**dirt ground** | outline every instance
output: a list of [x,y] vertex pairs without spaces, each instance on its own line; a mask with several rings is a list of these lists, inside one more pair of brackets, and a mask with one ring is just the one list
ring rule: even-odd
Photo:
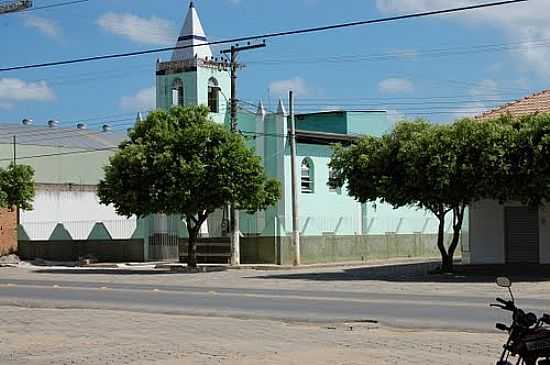
[[291,364],[347,365],[360,364],[485,364],[494,363],[505,338],[498,334],[490,334],[397,330],[366,324],[292,324],[283,322],[178,316],[107,311],[56,309],[32,309],[9,307],[0,307],[2,326],[0,334],[0,364],[27,365],[106,365],[139,364],[147,365],[214,364],[248,364],[252,365]]

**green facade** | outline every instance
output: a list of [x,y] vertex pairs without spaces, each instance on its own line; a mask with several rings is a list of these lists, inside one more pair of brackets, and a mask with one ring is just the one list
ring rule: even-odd
[[219,123],[229,123],[230,79],[230,75],[227,69],[221,66],[217,67],[206,65],[201,66],[201,62],[197,61],[194,65],[177,67],[172,68],[167,71],[157,71],[156,90],[157,94],[156,99],[157,108],[162,109],[167,109],[174,105],[172,91],[177,80],[182,81],[184,90],[183,97],[184,105],[208,105],[208,91],[209,81],[211,78],[215,79],[219,87],[218,106],[218,113],[211,113],[212,119]]
[[360,135],[372,135],[379,136],[391,129],[391,123],[389,122],[385,111],[331,111],[327,112],[323,112],[303,114],[296,115],[296,126],[297,130],[311,131],[337,134]]

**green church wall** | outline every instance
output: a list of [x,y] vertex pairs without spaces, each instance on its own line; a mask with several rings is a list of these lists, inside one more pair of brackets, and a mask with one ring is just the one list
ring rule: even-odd
[[219,123],[226,123],[228,120],[228,104],[230,97],[230,79],[228,71],[210,67],[197,67],[196,69],[174,74],[157,76],[157,100],[156,104],[158,109],[168,109],[173,105],[172,95],[172,91],[175,80],[179,79],[183,82],[184,88],[184,105],[208,105],[208,83],[210,78],[215,78],[220,88],[219,99],[219,113],[209,113],[213,120]]
[[215,68],[207,67],[199,67],[197,73],[197,78],[196,103],[206,105],[208,105],[208,82],[211,77],[216,79],[220,87],[219,98],[219,112],[210,114],[213,119],[218,123],[225,123],[227,120],[226,116],[230,115],[229,102],[231,96],[230,89],[230,79],[229,72]]
[[[300,230],[305,235],[320,235],[324,233],[332,233],[342,235],[361,234],[361,205],[340,190],[332,191],[328,188],[329,170],[328,165],[332,152],[331,147],[326,145],[297,144],[297,155],[298,175],[303,160],[308,157],[313,163],[314,182],[313,187],[313,193],[303,193],[299,185],[299,192],[298,196],[299,202]],[[285,211],[289,212],[285,220],[286,230],[291,231],[291,208],[291,200],[287,198]],[[285,158],[287,171],[290,171],[290,155],[288,149]],[[291,188],[290,181],[285,185],[287,196],[291,197]]]
[[[300,240],[301,248],[301,264],[310,264],[336,262],[351,262],[398,258],[439,258],[439,253],[437,246],[437,234],[387,234],[383,235],[347,235],[302,236]],[[291,265],[295,262],[295,251],[292,245],[290,235],[280,237],[242,237],[241,242],[241,260],[243,264],[268,264]],[[445,236],[445,242],[451,242],[451,235]]]
[[347,130],[346,123],[346,112],[342,111],[336,111],[334,112],[329,112],[305,114],[297,115],[295,120],[296,122],[296,129],[300,130],[322,132],[329,133],[346,134]]
[[387,113],[383,111],[376,111],[358,112],[350,111],[346,113],[346,117],[347,133],[354,135],[363,135],[380,136],[389,131],[392,127],[387,117]]

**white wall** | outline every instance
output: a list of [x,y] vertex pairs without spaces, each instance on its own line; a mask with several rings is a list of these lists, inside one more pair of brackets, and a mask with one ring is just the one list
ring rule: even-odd
[[505,263],[504,211],[504,207],[495,201],[484,200],[486,201],[476,202],[470,206],[469,217],[469,230],[470,264],[501,264]]
[[[510,202],[502,205],[495,201],[485,200],[474,204],[470,207],[469,232],[469,241],[470,251],[468,263],[473,264],[503,264],[506,262],[505,253],[505,207],[516,206],[522,206],[517,202]],[[539,235],[540,249],[540,263],[545,264],[550,264],[550,206],[546,205],[539,210],[539,223],[540,231]]]
[[113,238],[117,239],[130,238],[136,227],[136,219],[130,219],[117,215],[113,207],[100,204],[95,191],[64,191],[52,189],[44,190],[38,189],[33,204],[33,211],[21,211],[21,223],[32,240],[47,240],[58,223],[62,223],[74,239],[86,239],[94,226],[98,222],[103,222]]

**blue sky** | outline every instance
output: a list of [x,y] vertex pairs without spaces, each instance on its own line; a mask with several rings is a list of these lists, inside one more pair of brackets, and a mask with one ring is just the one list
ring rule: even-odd
[[[476,113],[492,106],[548,87],[550,83],[550,24],[545,15],[550,13],[550,0],[531,0],[527,3],[451,16],[443,16],[353,28],[315,34],[268,40],[268,47],[242,56],[247,66],[242,72],[239,86],[241,99],[254,103],[260,100],[273,104],[291,88],[297,93],[297,109],[305,111],[340,108],[349,109],[388,109],[394,117],[425,117],[435,121],[447,121],[462,115]],[[0,67],[173,45],[187,12],[188,0],[91,0],[83,4],[0,16]],[[111,120],[117,128],[126,129],[137,112],[154,106],[154,66],[157,56],[168,60],[170,53],[35,70],[0,73],[0,122],[19,122],[24,118],[32,118],[36,124],[45,124],[48,119],[56,119],[67,126],[83,121],[94,127]],[[372,18],[484,2],[488,0],[197,0],[196,4],[205,30],[211,41],[238,36]],[[35,6],[48,5],[62,0],[35,0]]]

